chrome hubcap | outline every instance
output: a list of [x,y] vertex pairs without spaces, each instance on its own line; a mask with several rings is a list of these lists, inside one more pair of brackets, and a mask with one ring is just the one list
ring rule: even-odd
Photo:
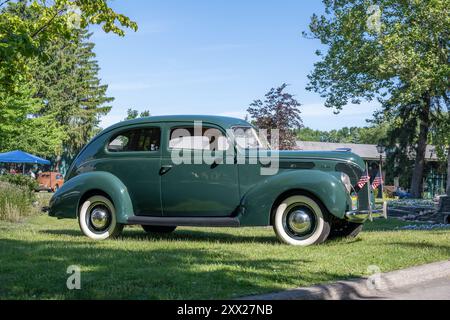
[[92,211],[90,218],[91,223],[94,228],[98,230],[102,230],[106,228],[109,224],[110,217],[109,213],[106,208],[98,207]]
[[301,210],[297,210],[289,214],[288,220],[288,224],[289,226],[292,231],[298,234],[302,234],[310,230],[312,225],[311,217],[304,211]]

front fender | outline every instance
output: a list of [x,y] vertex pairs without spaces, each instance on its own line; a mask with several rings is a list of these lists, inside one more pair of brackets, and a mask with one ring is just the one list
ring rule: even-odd
[[133,208],[131,200],[126,187],[121,180],[109,172],[96,171],[81,174],[71,179],[65,183],[51,199],[50,204],[49,215],[54,217],[63,218],[77,218],[79,206],[83,196],[89,193],[99,191],[106,194],[111,198],[116,210],[117,221],[120,223],[126,223],[128,218],[133,215]]
[[275,202],[283,193],[295,190],[303,190],[313,195],[320,200],[329,212],[333,215],[339,218],[344,218],[346,212],[351,204],[351,200],[344,186],[338,178],[331,173],[315,170],[290,170],[274,176],[269,177],[249,190],[242,199],[241,206],[244,209],[240,219],[241,225],[254,226],[265,226],[270,225],[271,214],[272,208]]

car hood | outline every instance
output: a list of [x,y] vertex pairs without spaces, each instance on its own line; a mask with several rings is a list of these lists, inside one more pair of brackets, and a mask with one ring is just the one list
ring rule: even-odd
[[287,161],[296,160],[300,160],[304,159],[307,160],[331,160],[348,162],[349,161],[354,163],[361,167],[363,170],[365,166],[363,159],[359,156],[351,152],[331,151],[271,151],[272,156],[278,155],[280,162]]

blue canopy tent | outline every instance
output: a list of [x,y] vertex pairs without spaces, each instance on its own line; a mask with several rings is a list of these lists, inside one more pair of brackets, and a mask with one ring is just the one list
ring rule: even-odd
[[[17,151],[13,151],[5,153],[0,153],[0,163],[6,163],[27,164],[34,164],[51,165],[50,161],[19,150],[15,150]],[[25,169],[25,166],[22,168]]]

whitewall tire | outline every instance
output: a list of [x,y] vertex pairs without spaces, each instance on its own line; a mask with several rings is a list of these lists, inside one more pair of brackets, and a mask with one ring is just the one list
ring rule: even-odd
[[286,244],[298,246],[307,246],[319,244],[326,240],[330,232],[330,226],[326,219],[324,211],[318,203],[313,199],[307,196],[301,195],[295,195],[286,198],[275,208],[273,226],[278,239]]
[[98,195],[97,196],[93,196],[84,201],[80,207],[78,219],[81,231],[88,237],[94,240],[103,240],[119,236],[123,229],[123,225],[118,223],[116,219],[116,212],[113,203],[108,198]]

